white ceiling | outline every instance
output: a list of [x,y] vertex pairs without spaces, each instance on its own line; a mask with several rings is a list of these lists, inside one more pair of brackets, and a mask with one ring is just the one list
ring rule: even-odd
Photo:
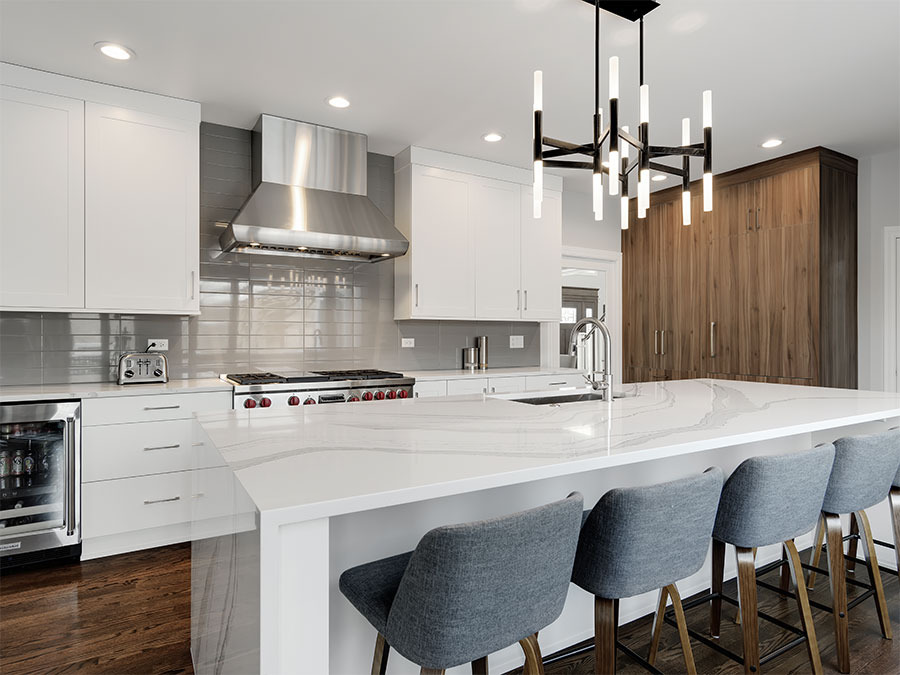
[[[61,73],[201,101],[203,120],[249,129],[261,111],[368,133],[370,150],[391,155],[412,144],[523,166],[530,165],[532,70],[544,70],[545,135],[580,142],[589,141],[593,95],[593,8],[580,0],[180,0],[0,0],[0,60]],[[698,142],[702,89],[714,91],[715,172],[722,171],[820,144],[857,157],[895,148],[900,142],[900,1],[890,0],[661,0],[661,6],[646,18],[645,75],[651,91],[651,133],[654,144],[680,144],[680,118],[691,115]],[[602,78],[606,87],[605,61],[612,53],[621,56],[623,124],[635,122],[637,102],[637,25],[604,13]],[[124,43],[138,54],[131,62],[116,62],[100,55],[92,45],[101,40]],[[335,93],[348,97],[353,104],[346,110],[331,109],[324,100]],[[786,141],[777,150],[761,150],[758,143],[774,135]],[[487,145],[480,137],[487,131],[501,131],[504,141]]]

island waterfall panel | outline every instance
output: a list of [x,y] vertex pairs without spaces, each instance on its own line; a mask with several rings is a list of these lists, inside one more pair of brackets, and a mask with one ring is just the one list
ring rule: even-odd
[[637,219],[632,203],[628,230],[623,232],[624,380],[633,382],[701,377],[851,388],[857,387],[857,160],[820,147],[716,176],[713,212],[705,213],[701,208],[699,180],[692,185],[692,226],[682,226],[680,213],[681,187],[655,193],[646,219]]

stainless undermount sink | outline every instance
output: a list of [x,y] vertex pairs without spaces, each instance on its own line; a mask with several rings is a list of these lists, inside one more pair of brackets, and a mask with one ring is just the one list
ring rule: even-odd
[[525,398],[510,399],[516,402],[534,405],[546,405],[590,401],[599,401],[603,399],[603,394],[596,392],[590,392],[586,393],[578,393],[554,395]]

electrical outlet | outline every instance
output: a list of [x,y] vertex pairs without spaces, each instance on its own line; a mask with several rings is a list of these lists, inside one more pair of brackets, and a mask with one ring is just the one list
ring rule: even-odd
[[509,342],[509,349],[520,349],[524,348],[524,336],[518,335],[510,335]]
[[163,352],[168,351],[169,347],[169,339],[147,339],[147,345],[149,352]]
[[401,338],[401,348],[415,348],[415,338]]

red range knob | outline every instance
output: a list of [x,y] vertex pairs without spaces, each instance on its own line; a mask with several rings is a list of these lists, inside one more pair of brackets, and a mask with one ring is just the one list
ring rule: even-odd
[[300,404],[300,400],[299,397],[295,396],[291,396],[288,400],[288,405],[291,406],[296,406]]
[[310,397],[305,400],[303,404],[306,405],[313,405],[317,403],[318,402],[314,399]]
[[392,400],[396,398],[397,394],[398,393],[393,390],[388,390],[386,394],[387,399],[388,399]]
[[369,401],[373,400],[373,395],[372,393],[367,391],[362,394],[362,399],[365,401]]
[[268,397],[263,397],[260,401],[260,406],[266,408],[270,407],[272,403],[271,399],[267,398]]
[[351,396],[348,398],[348,402],[357,402],[360,400],[359,397],[355,396]]
[[251,399],[246,399],[243,404],[244,408],[250,409],[255,408],[257,404],[255,400]]
[[385,392],[383,391],[377,391],[375,394],[375,399],[378,400],[384,400],[385,396]]
[[408,392],[405,390],[398,390],[397,394],[397,398],[404,399],[408,398]]

